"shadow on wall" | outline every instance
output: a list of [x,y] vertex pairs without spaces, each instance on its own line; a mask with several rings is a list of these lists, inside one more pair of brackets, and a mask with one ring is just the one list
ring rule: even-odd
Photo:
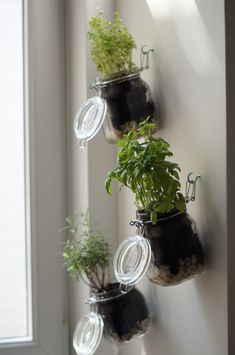
[[[205,253],[206,269],[202,275],[203,276],[195,279],[195,289],[196,295],[206,322],[208,323],[207,328],[209,332],[211,331],[215,334],[221,334],[221,340],[220,344],[221,348],[216,347],[215,354],[223,354],[223,349],[227,346],[224,342],[227,337],[226,332],[226,327],[222,326],[224,317],[227,312],[225,298],[224,296],[227,289],[226,269],[227,269],[226,257],[227,251],[225,242],[226,234],[226,209],[223,208],[223,201],[219,207],[214,201],[208,186],[205,186],[201,193],[202,195],[201,204],[203,208],[200,212],[201,239]],[[218,308],[218,300],[221,306]]]
[[[136,339],[135,342],[124,344],[118,348],[113,347],[114,355],[118,354],[119,355],[127,354],[129,355],[134,354],[147,355],[166,354],[170,354],[168,355],[179,353],[179,349],[177,348],[177,344],[172,340],[166,330],[159,325],[152,328],[143,338]],[[152,340],[154,337],[154,343],[157,346],[153,346]]]
[[[225,345],[223,342],[227,337],[226,332],[227,332],[226,327],[221,327],[220,320],[224,319],[224,314],[227,314],[227,305],[224,297],[224,293],[227,288],[227,281],[224,276],[226,267],[226,250],[224,244],[224,236],[225,232],[224,221],[224,216],[226,212],[222,210],[219,212],[212,208],[213,205],[208,196],[204,196],[204,205],[205,207],[204,214],[201,218],[202,234],[207,261],[207,270],[202,276],[195,281],[195,290],[197,293],[197,298],[203,313],[205,315],[204,320],[207,324],[207,329],[215,334],[220,334],[221,340],[220,344],[221,349],[215,348],[215,354],[219,354],[223,352]],[[218,300],[220,300],[219,308],[218,305]]]
[[155,284],[150,282],[146,280],[145,287],[146,292],[148,301],[148,306],[151,316],[153,324],[151,329],[142,339],[143,344],[142,349],[143,347],[143,352],[141,352],[141,355],[151,355],[156,354],[156,346],[153,347],[153,338],[155,343],[157,347],[157,354],[176,354],[180,353],[179,349],[177,344],[162,323],[158,314],[161,313],[159,301],[158,296],[158,288]]
[[[156,353],[160,354],[172,354],[176,353],[177,354],[179,353],[179,349],[177,349],[177,343],[172,339],[171,338],[166,329],[165,329],[159,324],[152,329],[143,339],[144,349],[144,353],[140,355],[155,355]],[[157,344],[157,352],[156,352],[156,348],[153,348],[152,339],[154,338],[155,340],[155,344]]]

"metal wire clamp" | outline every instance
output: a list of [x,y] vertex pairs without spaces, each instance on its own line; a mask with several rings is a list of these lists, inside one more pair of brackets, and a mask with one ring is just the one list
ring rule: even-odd
[[195,201],[196,197],[196,189],[197,181],[201,179],[201,176],[197,174],[195,178],[192,178],[193,174],[193,172],[190,172],[187,177],[186,186],[185,198],[185,202],[188,203],[190,201]]
[[137,235],[143,235],[143,233],[144,229],[143,231],[144,223],[142,221],[138,220],[133,220],[128,223],[132,226],[135,226],[136,227]]
[[149,54],[154,51],[153,48],[148,49],[150,50],[145,50],[146,45],[144,45],[141,47],[140,60],[140,68],[141,72],[143,70],[148,70],[149,68]]

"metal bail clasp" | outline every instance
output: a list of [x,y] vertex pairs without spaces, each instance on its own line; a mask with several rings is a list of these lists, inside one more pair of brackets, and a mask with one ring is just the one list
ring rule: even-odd
[[192,178],[193,172],[190,172],[187,177],[186,185],[186,189],[185,202],[188,203],[190,201],[195,201],[196,197],[196,187],[197,181],[201,179],[201,176],[198,174],[195,178],[195,179]]
[[84,302],[85,304],[89,304],[90,305],[90,309],[95,312],[97,312],[96,301],[94,297],[90,297],[90,298],[85,300]]
[[79,148],[84,149],[86,146],[86,140],[80,140],[79,143]]
[[120,282],[119,287],[119,289],[121,293],[126,294],[131,287],[130,285],[126,284],[121,284]]
[[133,220],[135,221],[130,221],[129,225],[130,224],[132,226],[136,226],[136,230],[137,234],[138,235],[142,236],[144,231],[144,228],[143,230],[144,225],[142,221],[138,220]]
[[97,77],[94,82],[89,85],[89,89],[93,90],[94,88],[98,94],[98,91],[99,93],[97,82]]

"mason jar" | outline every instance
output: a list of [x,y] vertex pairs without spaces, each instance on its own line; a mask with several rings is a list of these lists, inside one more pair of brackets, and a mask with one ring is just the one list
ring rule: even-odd
[[78,323],[74,331],[73,344],[75,349],[78,354],[93,354],[99,345],[102,335],[110,341],[116,343],[124,343],[129,342],[145,334],[149,328],[150,324],[149,312],[142,294],[137,288],[132,287],[122,292],[118,283],[110,284],[109,290],[107,292],[99,293],[91,293],[91,297],[87,301],[91,306],[91,312],[83,317]]
[[95,89],[99,95],[85,101],[75,118],[74,125],[75,136],[83,143],[93,138],[102,126],[106,140],[110,143],[115,143],[132,129],[137,127],[139,123],[149,117],[149,121],[156,123],[160,109],[154,104],[149,86],[140,76],[141,69],[137,69],[128,75],[121,76],[111,80],[104,80],[98,77],[90,87]]
[[187,280],[201,273],[205,268],[204,254],[201,242],[198,235],[195,222],[188,213],[181,213],[177,211],[172,211],[171,213],[161,214],[156,224],[151,223],[149,215],[143,211],[137,211],[137,222],[142,230],[142,235],[137,235],[126,240],[120,245],[116,252],[114,259],[114,270],[116,278],[119,282],[125,285],[134,285],[146,274],[150,281],[162,286],[168,286],[177,284]]
[[140,70],[136,70],[130,74],[110,80],[105,81],[101,79],[96,80],[94,86],[98,92],[101,98],[103,98],[107,104],[107,108],[108,114],[103,123],[103,128],[106,139],[111,143],[117,142],[124,134],[137,127],[139,123],[148,117],[150,122],[156,122],[157,111],[152,98],[150,89],[146,82],[140,77]]

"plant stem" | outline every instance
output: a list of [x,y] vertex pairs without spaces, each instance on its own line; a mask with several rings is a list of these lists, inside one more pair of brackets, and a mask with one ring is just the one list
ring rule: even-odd
[[79,275],[79,279],[80,277],[82,281],[87,285],[92,288],[94,287],[92,284],[92,283],[87,282],[85,278],[83,277],[81,273]]

